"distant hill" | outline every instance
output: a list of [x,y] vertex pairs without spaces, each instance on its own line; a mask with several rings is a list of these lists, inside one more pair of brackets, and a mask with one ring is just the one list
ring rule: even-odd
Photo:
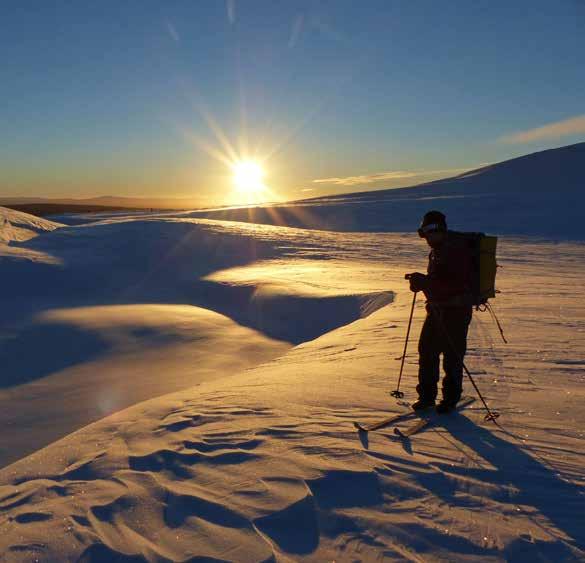
[[70,214],[77,214],[100,213],[130,211],[144,211],[144,208],[105,206],[85,204],[49,203],[26,203],[22,204],[5,204],[5,207],[18,211],[40,217],[49,217],[57,215]]
[[450,226],[457,229],[483,231],[495,233],[539,236],[585,240],[585,230],[582,225],[583,208],[585,204],[585,142],[573,145],[542,151],[477,169],[454,177],[405,188],[389,189],[315,198],[278,205],[195,212],[190,216],[327,230],[383,232],[412,231],[417,227],[422,214],[429,209],[438,209],[447,214]]
[[193,209],[205,207],[200,202],[193,198],[145,198],[133,197],[102,196],[98,197],[81,199],[71,198],[51,198],[29,197],[10,197],[0,198],[0,205],[13,208],[24,205],[38,205],[38,204],[50,206],[81,206],[89,208],[96,207],[102,208],[131,209],[169,209],[174,210]]
[[439,191],[443,196],[450,195],[493,193],[537,193],[547,192],[552,189],[574,194],[584,190],[585,174],[585,142],[559,148],[546,150],[526,155],[466,172],[457,176],[402,188],[362,192],[302,200],[314,202],[351,198],[378,198],[387,196],[396,197],[412,196],[416,197],[436,195]]

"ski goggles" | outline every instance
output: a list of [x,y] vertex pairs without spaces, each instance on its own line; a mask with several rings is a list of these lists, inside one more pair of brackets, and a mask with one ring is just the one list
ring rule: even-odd
[[430,233],[436,232],[443,231],[445,230],[443,225],[437,224],[429,224],[422,227],[417,230],[419,237],[424,238]]

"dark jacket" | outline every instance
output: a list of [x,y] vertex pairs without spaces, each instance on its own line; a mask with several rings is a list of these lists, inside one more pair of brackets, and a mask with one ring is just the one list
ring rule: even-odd
[[425,295],[429,303],[438,306],[471,306],[472,302],[471,294],[472,272],[472,255],[468,243],[453,232],[449,231],[442,245],[438,248],[433,248],[429,254],[429,262],[427,272],[428,287],[425,291]]

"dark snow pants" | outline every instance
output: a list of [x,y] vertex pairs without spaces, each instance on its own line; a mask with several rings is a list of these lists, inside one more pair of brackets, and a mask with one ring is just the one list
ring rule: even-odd
[[457,307],[443,308],[427,305],[427,316],[424,322],[419,341],[419,383],[417,387],[418,397],[425,401],[431,401],[436,400],[440,375],[440,354],[443,353],[443,369],[445,373],[442,386],[443,398],[446,402],[455,403],[460,399],[462,391],[463,367],[463,360],[466,350],[468,329],[472,316],[472,307]]

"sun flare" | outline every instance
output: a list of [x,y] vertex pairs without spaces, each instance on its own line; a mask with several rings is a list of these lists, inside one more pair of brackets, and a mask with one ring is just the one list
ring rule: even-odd
[[261,191],[265,188],[263,181],[264,171],[260,165],[253,161],[241,161],[233,164],[233,178],[234,184],[238,190],[247,193],[253,193]]

